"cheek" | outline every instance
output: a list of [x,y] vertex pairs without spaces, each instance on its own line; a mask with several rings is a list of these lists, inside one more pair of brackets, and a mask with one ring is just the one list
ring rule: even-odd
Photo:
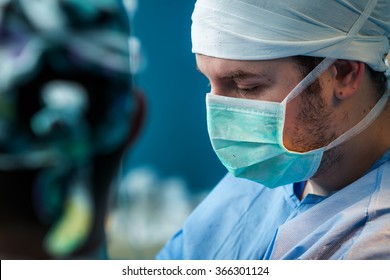
[[337,132],[335,123],[335,113],[324,100],[320,98],[310,99],[301,98],[299,97],[292,101],[287,107],[283,137],[283,142],[286,148],[292,151],[301,152],[306,152],[324,147],[336,138]]
[[297,113],[299,109],[299,108],[296,103],[297,98],[294,99],[296,100],[293,100],[287,104],[285,119],[285,121],[283,131],[283,143],[285,147],[286,148],[291,151],[300,151],[300,147],[297,147],[296,143],[296,139],[301,138],[303,133],[304,133],[302,127],[298,122],[297,117]]

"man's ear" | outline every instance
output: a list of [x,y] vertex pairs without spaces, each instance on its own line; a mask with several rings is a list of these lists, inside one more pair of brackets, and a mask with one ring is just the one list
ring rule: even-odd
[[333,76],[335,80],[335,97],[341,100],[345,100],[354,95],[359,88],[363,79],[365,69],[365,65],[363,62],[346,60],[336,60],[332,67]]

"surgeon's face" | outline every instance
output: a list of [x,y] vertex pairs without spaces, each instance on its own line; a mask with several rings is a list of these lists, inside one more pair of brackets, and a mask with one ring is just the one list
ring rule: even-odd
[[[276,102],[281,102],[300,81],[304,78],[296,62],[291,58],[260,61],[250,61],[230,60],[211,57],[200,55],[196,55],[197,66],[200,72],[204,74],[210,81],[211,93],[225,96]],[[323,91],[330,91],[329,85],[321,86],[321,81],[316,81],[311,87],[287,104],[286,119],[283,138],[284,144],[286,148],[292,151],[304,152],[324,146],[332,141],[336,136],[333,125],[334,123],[332,112],[328,104],[330,101],[323,97]]]

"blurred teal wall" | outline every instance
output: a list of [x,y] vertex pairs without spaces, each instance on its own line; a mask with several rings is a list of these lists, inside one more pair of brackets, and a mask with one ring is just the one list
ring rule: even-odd
[[137,76],[137,84],[144,89],[147,99],[148,112],[146,122],[135,148],[128,153],[124,167],[130,169],[142,166],[152,167],[161,176],[178,176],[183,178],[192,191],[202,191],[211,189],[221,178],[226,172],[213,151],[207,134],[205,104],[205,94],[209,89],[207,80],[196,71],[194,54],[191,53],[191,16],[195,0],[168,0],[164,1],[146,0],[139,0],[138,9],[134,19],[133,32],[142,42],[144,55],[147,63],[145,70]]

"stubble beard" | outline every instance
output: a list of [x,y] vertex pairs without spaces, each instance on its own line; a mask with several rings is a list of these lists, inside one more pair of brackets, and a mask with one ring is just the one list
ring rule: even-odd
[[[329,109],[321,94],[322,90],[321,86],[318,79],[301,94],[302,100],[302,106],[297,116],[298,122],[300,127],[295,127],[294,144],[296,147],[300,147],[301,152],[306,152],[327,146],[330,143],[337,138],[337,135],[334,128],[335,121],[333,111]],[[313,177],[324,175],[343,158],[343,154],[338,147],[336,147],[324,152],[319,168]]]

